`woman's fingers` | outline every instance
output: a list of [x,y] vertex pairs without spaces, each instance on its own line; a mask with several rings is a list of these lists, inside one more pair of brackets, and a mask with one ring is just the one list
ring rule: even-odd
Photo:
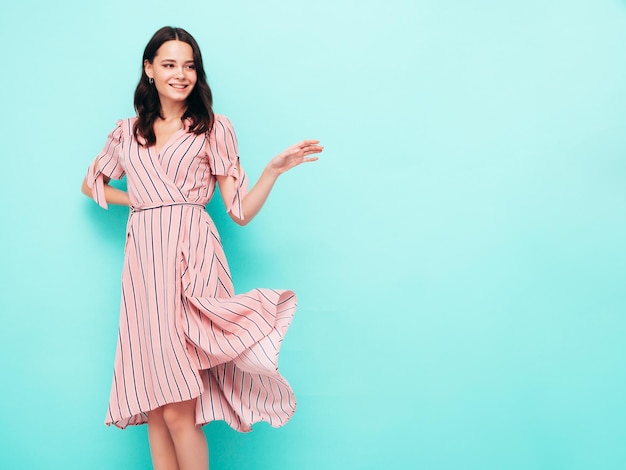
[[317,145],[320,141],[316,140],[305,140],[289,147],[272,159],[270,163],[271,167],[278,171],[280,174],[303,163],[313,162],[318,160],[318,157],[310,157],[310,155],[317,154],[323,151],[323,146]]
[[317,140],[305,140],[293,146],[292,149],[295,153],[299,152],[303,152],[306,154],[319,153],[323,151],[323,147],[319,145],[316,145],[320,142]]

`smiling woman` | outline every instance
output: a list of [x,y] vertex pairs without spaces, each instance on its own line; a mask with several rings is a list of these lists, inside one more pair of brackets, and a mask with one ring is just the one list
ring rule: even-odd
[[197,81],[197,77],[192,49],[190,45],[181,41],[174,40],[165,42],[159,49],[152,63],[146,60],[144,64],[146,74],[149,78],[149,81],[154,84],[158,92],[162,104],[167,105],[167,102],[176,103],[184,106],[186,100]]
[[[173,111],[173,116],[163,116],[153,124],[156,134],[163,136],[163,140],[167,141],[180,127],[180,120],[177,116],[183,113],[188,98],[195,86],[197,77],[192,48],[189,44],[178,40],[172,40],[164,43],[158,50],[153,62],[145,60],[144,65],[145,74],[149,77],[149,82],[156,88],[161,104],[162,111],[165,109]],[[162,145],[157,145],[155,153],[159,154]]]
[[[148,145],[156,144],[155,125],[160,126],[162,120],[172,120],[172,115],[181,114],[183,119],[191,118],[192,124],[191,131],[200,133],[208,131],[213,123],[212,94],[207,81],[199,46],[191,35],[181,28],[163,28],[157,31],[145,49],[143,57],[143,72],[135,92],[134,103],[138,116],[138,120],[134,128],[134,138],[144,138]],[[171,109],[170,116],[163,115]]]
[[[237,431],[249,432],[253,423],[265,420],[275,427],[284,425],[296,410],[293,390],[277,370],[279,348],[297,306],[294,292],[287,290],[258,289],[236,296],[217,229],[204,208],[218,186],[232,220],[242,225],[247,223],[259,212],[279,175],[300,164],[317,160],[314,155],[323,151],[316,140],[305,140],[284,150],[269,162],[255,186],[248,192],[247,176],[239,164],[237,141],[232,124],[225,116],[213,115],[211,97],[197,43],[185,30],[167,27],[158,31],[147,45],[143,59],[143,70],[135,95],[136,117],[119,121],[103,149],[90,166],[82,190],[106,209],[108,203],[130,205],[122,284],[122,306],[113,381],[106,423],[121,427],[147,423],[154,468],[207,469],[208,449],[201,426],[213,420],[224,420]],[[128,193],[110,186],[109,179],[127,177]]]

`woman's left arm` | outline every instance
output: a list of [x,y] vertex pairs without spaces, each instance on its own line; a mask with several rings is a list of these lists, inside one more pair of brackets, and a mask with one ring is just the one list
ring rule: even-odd
[[[323,149],[318,140],[305,140],[286,149],[274,157],[265,168],[257,182],[243,199],[242,204],[243,220],[229,212],[232,219],[239,225],[246,225],[256,216],[263,206],[279,176],[289,170],[303,163],[316,161],[319,157],[310,157],[310,155],[321,153]],[[236,179],[231,176],[216,176],[221,194],[224,201],[232,201],[236,191]]]

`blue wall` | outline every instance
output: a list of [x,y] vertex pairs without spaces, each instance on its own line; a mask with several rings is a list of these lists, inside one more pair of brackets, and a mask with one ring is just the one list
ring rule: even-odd
[[528,1],[392,0],[190,1],[185,4],[161,1],[53,2],[26,0],[0,6],[2,157],[0,177],[2,231],[0,365],[4,375],[0,389],[0,467],[10,469],[149,469],[150,465],[145,426],[121,431],[103,426],[115,347],[126,209],[103,211],[79,193],[82,176],[117,119],[130,115],[143,47],[153,32],[167,23],[187,28],[201,44],[217,111],[231,117],[238,131],[243,164],[254,180],[269,157],[301,138],[319,138],[327,148],[322,160],[284,176],[255,223],[241,229],[228,220],[218,200],[209,206],[223,236],[238,292],[257,286],[294,288],[299,295],[299,310],[283,347],[281,370],[295,388],[300,410],[286,427],[276,430],[258,424],[252,434],[239,435],[220,422],[206,426],[213,469],[477,469],[626,469],[625,341],[626,329],[626,2],[614,0]]

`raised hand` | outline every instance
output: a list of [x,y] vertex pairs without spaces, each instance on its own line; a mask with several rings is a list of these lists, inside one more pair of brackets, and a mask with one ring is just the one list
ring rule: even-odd
[[277,155],[268,163],[267,168],[268,170],[281,174],[301,164],[318,160],[318,157],[308,157],[311,155],[321,153],[323,149],[318,140],[305,140],[289,147]]

